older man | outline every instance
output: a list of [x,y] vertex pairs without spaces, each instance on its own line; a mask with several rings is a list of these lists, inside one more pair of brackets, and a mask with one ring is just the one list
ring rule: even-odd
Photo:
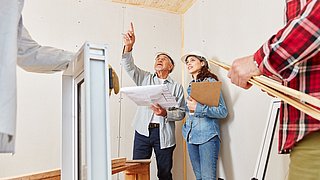
[[160,180],[172,180],[172,175],[171,173],[173,152],[175,148],[175,122],[183,119],[185,115],[184,103],[185,103],[182,86],[170,78],[169,74],[171,73],[174,67],[174,62],[170,56],[166,53],[161,53],[157,54],[154,65],[155,73],[151,73],[138,68],[134,63],[131,51],[135,42],[134,28],[131,22],[131,29],[123,36],[124,44],[124,52],[122,58],[122,64],[129,75],[138,86],[149,85],[166,84],[170,90],[173,96],[175,96],[178,103],[179,107],[174,107],[167,109],[155,104],[150,107],[138,107],[136,114],[134,123],[135,133],[133,153],[133,159],[149,159],[152,154],[152,149],[154,149],[157,161],[157,165],[158,171],[157,175]]

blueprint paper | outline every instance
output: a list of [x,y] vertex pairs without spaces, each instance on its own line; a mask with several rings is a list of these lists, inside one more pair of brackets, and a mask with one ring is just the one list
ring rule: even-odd
[[172,95],[167,86],[168,85],[161,84],[163,85],[154,85],[142,86],[124,87],[120,89],[120,92],[124,94],[132,100],[139,106],[151,106],[151,104],[158,104],[162,107],[165,108],[174,107],[178,107],[178,103],[176,102],[176,98]]

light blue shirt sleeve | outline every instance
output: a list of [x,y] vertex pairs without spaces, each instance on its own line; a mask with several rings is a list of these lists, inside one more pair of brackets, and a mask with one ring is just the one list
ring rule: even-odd
[[20,21],[18,37],[18,45],[17,64],[22,68],[27,71],[32,72],[47,73],[51,73],[59,71],[64,70],[68,67],[69,62],[75,57],[75,53],[70,52],[52,47],[46,46],[42,46],[32,39],[25,27],[23,25],[21,21]]

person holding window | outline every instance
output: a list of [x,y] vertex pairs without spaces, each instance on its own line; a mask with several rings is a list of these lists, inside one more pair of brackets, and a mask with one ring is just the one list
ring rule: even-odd
[[55,48],[54,47],[42,46],[32,39],[27,30],[23,24],[21,11],[22,12],[24,0],[0,0],[0,78],[0,153],[12,153],[14,152],[16,124],[17,108],[16,67],[17,64],[26,71],[44,73],[52,73],[66,69],[70,61],[76,55],[74,53]]

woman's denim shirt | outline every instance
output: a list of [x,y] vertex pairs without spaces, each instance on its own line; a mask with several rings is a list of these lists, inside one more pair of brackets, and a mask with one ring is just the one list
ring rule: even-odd
[[[217,107],[212,107],[202,104],[198,102],[195,110],[193,115],[190,115],[189,110],[186,103],[185,105],[186,113],[188,116],[186,121],[182,128],[182,133],[184,138],[188,143],[193,144],[202,144],[206,142],[217,135],[220,139],[220,125],[219,119],[227,117],[228,111],[223,98],[222,91],[220,94],[219,103]],[[216,80],[212,78],[207,78],[203,81],[215,82]],[[191,90],[191,86],[189,85],[187,92],[189,97]],[[195,81],[193,80],[190,84]]]

